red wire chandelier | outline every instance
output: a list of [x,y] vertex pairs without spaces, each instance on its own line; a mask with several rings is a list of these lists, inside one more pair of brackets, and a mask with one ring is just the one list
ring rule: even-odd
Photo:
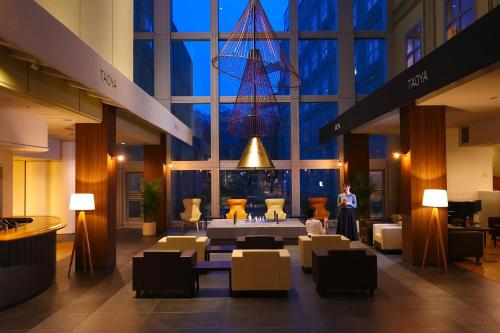
[[250,139],[237,167],[239,168],[262,169],[275,168],[261,141],[261,137],[269,137],[275,135],[280,129],[281,122],[279,108],[273,89],[298,87],[301,82],[300,77],[291,64],[285,51],[272,28],[259,0],[250,0],[229,38],[224,45],[219,53],[212,61],[213,66],[226,75],[241,80],[235,104],[228,125],[228,134]]

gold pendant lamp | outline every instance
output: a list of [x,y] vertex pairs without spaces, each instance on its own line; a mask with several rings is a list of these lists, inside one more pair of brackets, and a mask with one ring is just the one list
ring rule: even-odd
[[251,137],[243,153],[237,166],[238,169],[253,169],[257,170],[262,169],[271,169],[275,168],[274,165],[267,152],[260,137]]

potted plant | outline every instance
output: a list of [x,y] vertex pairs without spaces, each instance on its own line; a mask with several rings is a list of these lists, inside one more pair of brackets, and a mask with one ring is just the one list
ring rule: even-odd
[[153,180],[145,180],[144,185],[143,198],[141,202],[141,206],[143,211],[144,218],[143,229],[143,235],[145,236],[156,235],[156,226],[157,222],[155,220],[157,216],[161,198],[161,179],[157,179]]
[[369,179],[367,179],[364,175],[360,173],[355,175],[354,180],[352,184],[353,192],[356,194],[358,203],[357,202],[357,207],[358,219],[368,219],[370,215],[370,196],[375,190],[374,186],[369,183]]

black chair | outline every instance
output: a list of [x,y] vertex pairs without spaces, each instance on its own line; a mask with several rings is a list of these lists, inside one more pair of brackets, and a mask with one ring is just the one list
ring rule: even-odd
[[133,289],[136,293],[137,297],[141,297],[141,292],[152,292],[156,291],[172,293],[181,293],[187,297],[194,297],[194,292],[195,272],[194,268],[196,265],[196,250],[175,251],[167,250],[147,250],[138,254],[133,257]]

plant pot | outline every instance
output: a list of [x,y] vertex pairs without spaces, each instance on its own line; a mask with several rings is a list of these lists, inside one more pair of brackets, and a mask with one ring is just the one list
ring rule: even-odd
[[144,222],[143,225],[143,232],[142,230],[143,236],[152,236],[156,235],[156,222]]

